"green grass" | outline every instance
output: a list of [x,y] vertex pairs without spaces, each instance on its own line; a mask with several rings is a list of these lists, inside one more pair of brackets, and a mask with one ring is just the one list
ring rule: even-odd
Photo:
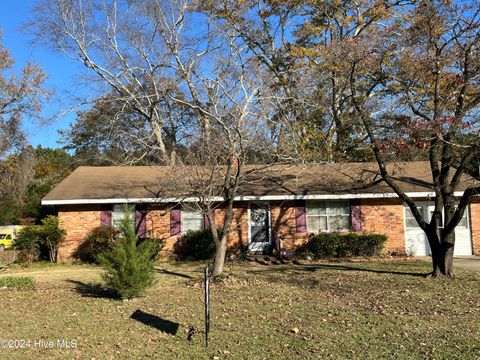
[[0,277],[0,288],[7,288],[28,289],[33,289],[35,286],[36,282],[34,278],[25,276],[10,276],[6,277]]
[[[158,281],[145,297],[127,301],[112,299],[110,293],[98,285],[100,271],[97,267],[77,266],[23,270],[22,275],[31,276],[38,280],[35,292],[8,288],[1,293],[4,316],[0,317],[1,339],[41,339],[55,342],[59,339],[76,340],[77,349],[0,349],[0,358],[34,359],[41,356],[55,359],[123,359],[156,357],[162,359],[208,359],[216,356],[221,359],[389,359],[480,359],[480,274],[457,269],[457,279],[428,279],[419,275],[429,272],[430,264],[421,262],[393,263],[320,264],[296,266],[262,266],[247,264],[228,264],[223,282],[212,285],[212,324],[209,347],[205,348],[203,341],[203,289],[201,284],[202,264],[162,264],[158,266]],[[191,341],[187,340],[188,329],[196,329]]]

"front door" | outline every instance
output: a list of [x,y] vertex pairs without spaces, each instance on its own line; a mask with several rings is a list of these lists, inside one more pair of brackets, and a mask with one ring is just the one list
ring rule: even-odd
[[271,247],[270,224],[270,214],[269,207],[268,203],[251,203],[249,210],[249,250],[253,252],[269,252]]

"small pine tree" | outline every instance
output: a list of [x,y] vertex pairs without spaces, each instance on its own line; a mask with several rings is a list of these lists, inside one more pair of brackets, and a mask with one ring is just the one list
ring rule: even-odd
[[145,240],[138,244],[138,238],[135,233],[132,217],[129,215],[130,211],[126,210],[126,215],[120,225],[120,230],[123,236],[119,238],[109,251],[99,255],[98,259],[100,263],[106,270],[103,276],[104,281],[117,292],[121,298],[130,299],[142,295],[144,291],[154,283],[154,277],[155,271],[154,267],[155,257],[157,250],[152,241]]

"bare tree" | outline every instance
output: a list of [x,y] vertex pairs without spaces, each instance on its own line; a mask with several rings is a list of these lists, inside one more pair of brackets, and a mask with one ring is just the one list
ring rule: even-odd
[[[147,121],[159,157],[164,164],[174,164],[176,160],[176,150],[175,145],[184,135],[170,132],[173,120],[165,106],[173,95],[178,101],[185,97],[195,102],[201,102],[195,88],[190,82],[193,74],[200,65],[199,61],[208,51],[210,44],[205,38],[205,32],[201,31],[199,37],[193,36],[182,19],[189,7],[188,1],[94,1],[56,0],[40,2],[36,9],[36,19],[31,26],[37,41],[51,46],[74,60],[84,64],[89,73],[111,94],[109,98],[113,101],[123,103],[126,111],[135,111]],[[197,116],[205,133],[209,133],[209,126],[203,113],[199,112]],[[195,55],[189,56],[195,46]]]
[[[0,43],[0,186],[0,206],[4,206],[6,201],[21,201],[29,182],[33,176],[33,156],[29,148],[25,148],[26,142],[25,135],[22,127],[25,121],[39,121],[44,101],[48,99],[50,92],[43,87],[45,75],[37,65],[29,63],[18,74],[13,70],[14,61],[7,50]],[[0,30],[0,42],[1,40],[1,28]]]
[[[230,230],[234,214],[234,201],[238,194],[239,187],[249,181],[250,175],[254,172],[265,171],[269,166],[262,166],[245,168],[257,155],[263,160],[274,159],[275,152],[274,141],[266,126],[272,115],[275,105],[280,99],[270,91],[272,77],[265,77],[256,59],[248,56],[248,48],[238,42],[235,33],[226,31],[222,28],[217,28],[216,39],[219,52],[213,68],[203,72],[198,70],[189,74],[192,78],[189,82],[197,87],[196,92],[204,101],[175,99],[181,103],[194,109],[204,117],[203,121],[209,123],[209,134],[207,138],[202,131],[197,133],[184,160],[185,166],[177,167],[175,174],[178,187],[185,189],[184,198],[195,197],[196,202],[185,202],[184,205],[206,214],[216,247],[212,276],[217,276],[222,273]],[[221,211],[221,221],[217,225],[215,211],[218,207]]]
[[[267,154],[273,159],[272,137],[267,125],[273,114],[273,105],[282,103],[282,97],[274,95],[272,74],[263,72],[262,63],[250,54],[248,48],[235,31],[231,31],[195,2],[183,0],[177,1],[92,1],[56,0],[41,3],[37,10],[37,20],[33,25],[38,37],[74,59],[83,63],[112,92],[111,99],[122,104],[129,111],[134,111],[147,120],[163,163],[177,166],[176,180],[179,188],[185,189],[185,197],[194,197],[199,200],[192,205],[208,216],[216,249],[213,277],[222,273],[233,210],[233,203],[240,185],[245,179],[243,168],[253,157]],[[217,231],[213,210],[218,205],[224,209],[221,225],[223,231]],[[182,118],[170,118],[175,108],[187,112],[190,116],[184,124]],[[177,146],[167,146],[168,142],[182,146],[182,157],[175,155]]]
[[[29,63],[22,69],[20,74],[16,74],[13,69],[14,61],[11,57],[9,51],[0,44],[0,158],[4,157],[13,151],[21,149],[25,144],[25,139],[22,129],[22,125],[25,119],[34,120],[39,120],[43,104],[50,94],[43,86],[44,81],[46,77],[43,71],[35,64]],[[2,39],[2,34],[0,28],[0,42]]]

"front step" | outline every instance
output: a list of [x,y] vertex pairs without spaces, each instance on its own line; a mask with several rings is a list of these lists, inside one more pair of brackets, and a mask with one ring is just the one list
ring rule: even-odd
[[254,261],[262,265],[268,266],[271,265],[280,265],[288,264],[291,262],[288,260],[282,259],[278,259],[274,257],[270,256],[260,255],[250,255],[246,258],[250,261]]

